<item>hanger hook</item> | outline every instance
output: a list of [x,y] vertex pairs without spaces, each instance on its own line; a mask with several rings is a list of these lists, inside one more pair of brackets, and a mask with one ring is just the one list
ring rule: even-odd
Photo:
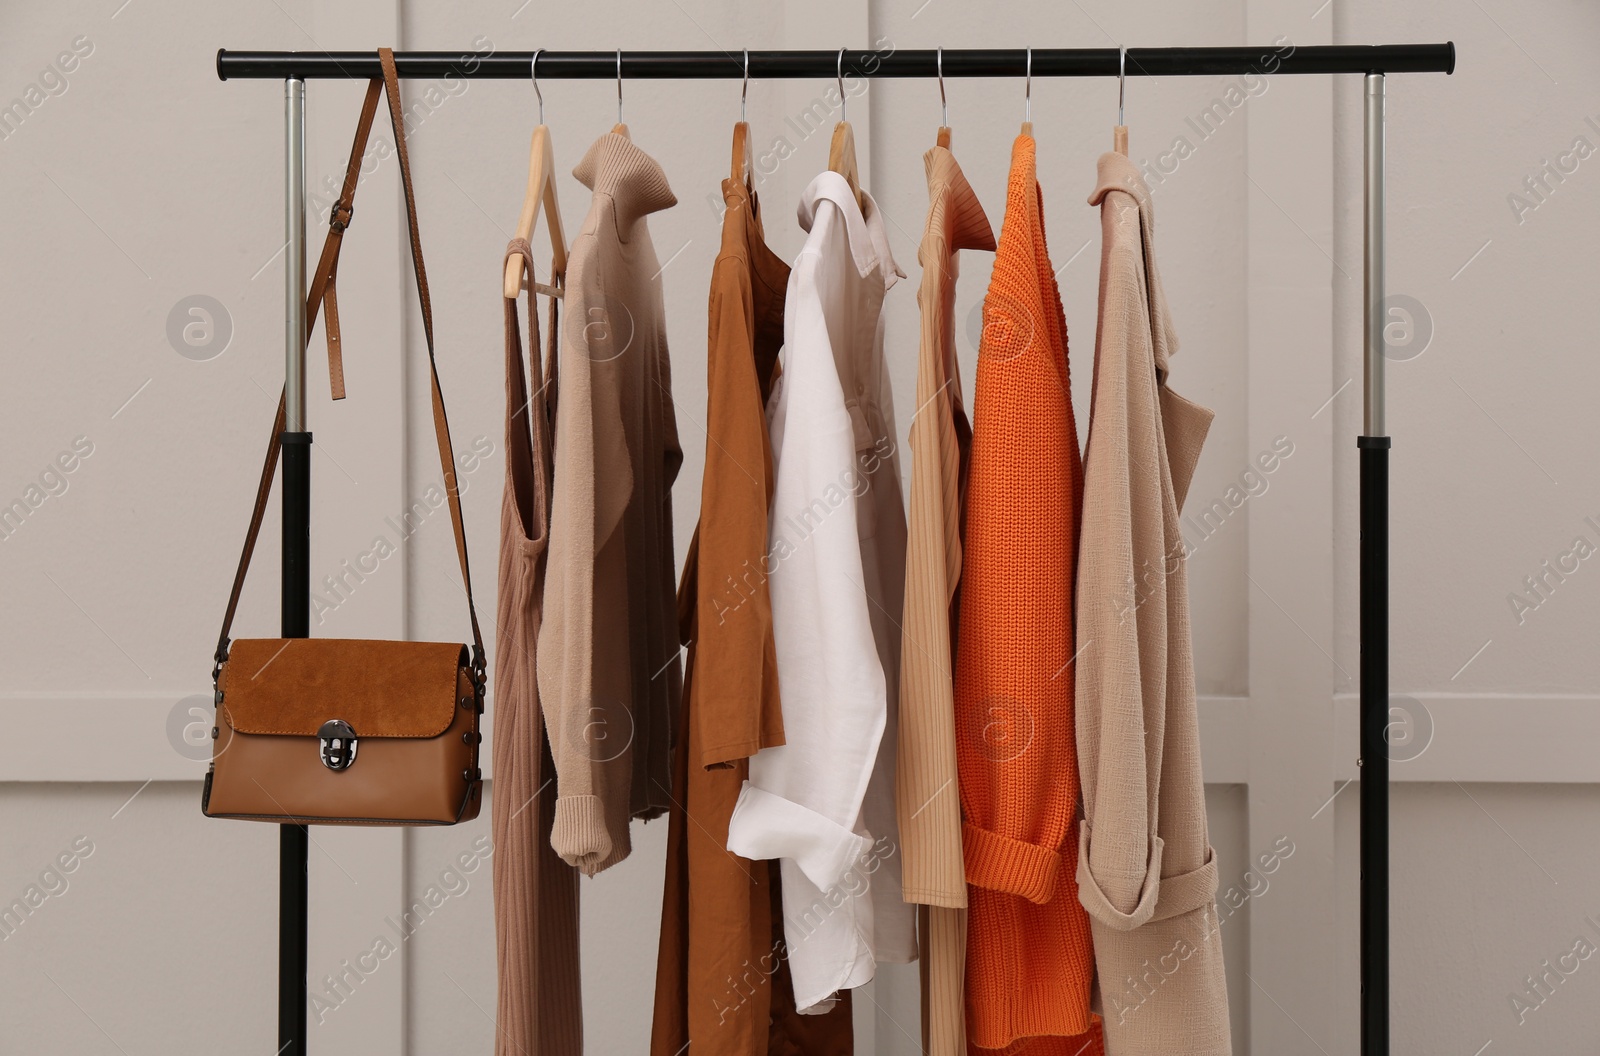
[[616,54],[617,78],[617,103],[618,115],[617,122],[619,125],[624,123],[623,116],[622,71],[622,54],[621,49],[617,49]]
[[1031,47],[1026,50],[1025,83],[1025,120],[1031,123]]
[[541,91],[538,84],[537,75],[537,64],[539,56],[544,49],[540,48],[534,52],[531,62],[531,74],[533,86],[538,100],[539,116],[539,125],[545,125],[544,110],[544,104]]
[[1125,77],[1126,47],[1119,48],[1119,117],[1118,122],[1119,126],[1125,125],[1124,101],[1125,97]]
[[842,63],[844,54],[846,49],[841,47],[838,53],[836,65],[836,76],[839,93],[841,97],[841,122],[846,121],[846,98],[843,86],[842,77]]
[[743,84],[741,92],[741,122],[747,121],[747,98],[749,74],[749,53],[747,48],[743,53]]
[[937,71],[941,100],[942,126],[948,127],[948,108],[945,87],[942,70],[942,47],[939,47],[936,54]]

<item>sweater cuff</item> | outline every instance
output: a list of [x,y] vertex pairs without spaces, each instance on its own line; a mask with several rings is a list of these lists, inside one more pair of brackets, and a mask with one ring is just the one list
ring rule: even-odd
[[599,797],[591,794],[557,798],[550,842],[553,848],[567,864],[576,867],[586,875],[593,876],[612,853],[613,843],[606,826],[603,808]]
[[978,887],[1021,896],[1038,905],[1052,901],[1061,862],[1060,852],[1050,848],[1029,843],[980,828],[967,821],[963,826],[963,854],[968,883]]
[[826,891],[840,883],[849,871],[873,846],[871,837],[861,835],[802,805],[756,787],[747,780],[744,784],[729,822],[727,850],[750,860],[792,859],[819,890]]

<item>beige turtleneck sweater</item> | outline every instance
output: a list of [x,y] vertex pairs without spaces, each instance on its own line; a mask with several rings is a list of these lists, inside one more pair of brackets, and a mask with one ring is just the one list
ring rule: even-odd
[[590,876],[624,859],[630,851],[629,819],[659,817],[670,802],[670,755],[681,682],[676,626],[670,489],[682,461],[673,408],[659,265],[644,218],[677,202],[658,163],[615,131],[598,138],[573,172],[593,193],[591,208],[569,256],[561,345],[561,386],[554,431],[554,488],[543,624],[538,639],[540,694],[557,776],[557,802],[551,843],[563,858]]

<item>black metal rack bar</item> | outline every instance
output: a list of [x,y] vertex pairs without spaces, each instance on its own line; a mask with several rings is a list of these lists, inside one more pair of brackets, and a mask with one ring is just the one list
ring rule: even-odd
[[[1383,343],[1385,74],[1455,72],[1454,43],[1188,48],[948,50],[749,51],[729,52],[604,51],[538,53],[541,79],[645,79],[834,78],[840,75],[880,78],[983,77],[1068,77],[1362,74],[1365,80],[1364,417],[1360,456],[1360,510],[1361,1032],[1363,1056],[1389,1056],[1388,654],[1389,438],[1386,427]],[[232,52],[220,49],[215,62],[219,79],[284,79],[286,88],[287,231],[291,250],[287,286],[287,373],[291,403],[283,465],[284,539],[283,634],[304,636],[308,628],[309,433],[304,420],[304,80],[382,77],[376,52]],[[280,848],[279,1056],[306,1056],[306,829],[283,825]],[[401,78],[528,79],[534,52],[406,52],[394,57]]]
[[[1249,72],[1298,74],[1453,73],[1455,64],[1454,42],[1424,44],[1227,47],[1203,48],[1132,48],[1126,50],[1126,76],[1242,75]],[[374,52],[273,52],[220,50],[215,61],[219,79],[380,78],[381,68]],[[624,79],[736,79],[745,76],[744,51],[621,51],[621,73]],[[497,52],[489,55],[439,51],[396,53],[396,67],[400,78],[439,78],[449,75],[478,79],[528,79],[533,52]],[[1031,74],[1040,77],[1116,77],[1122,58],[1117,47],[1092,49],[1031,49]],[[843,69],[854,77],[931,78],[938,75],[936,50],[898,50],[885,54],[870,50],[844,50]],[[753,78],[833,78],[839,69],[839,51],[751,51],[748,73]],[[952,49],[942,52],[944,77],[1022,77],[1029,69],[1029,52],[1024,49]],[[610,79],[618,76],[618,51],[540,52],[539,77],[558,79]]]

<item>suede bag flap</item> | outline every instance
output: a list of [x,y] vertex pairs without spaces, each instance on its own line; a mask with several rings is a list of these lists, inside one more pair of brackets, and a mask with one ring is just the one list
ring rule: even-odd
[[233,642],[219,682],[221,716],[238,733],[316,737],[323,723],[336,718],[347,722],[359,738],[432,738],[449,729],[458,700],[458,677],[470,661],[465,644],[307,638],[303,639],[249,639]]

